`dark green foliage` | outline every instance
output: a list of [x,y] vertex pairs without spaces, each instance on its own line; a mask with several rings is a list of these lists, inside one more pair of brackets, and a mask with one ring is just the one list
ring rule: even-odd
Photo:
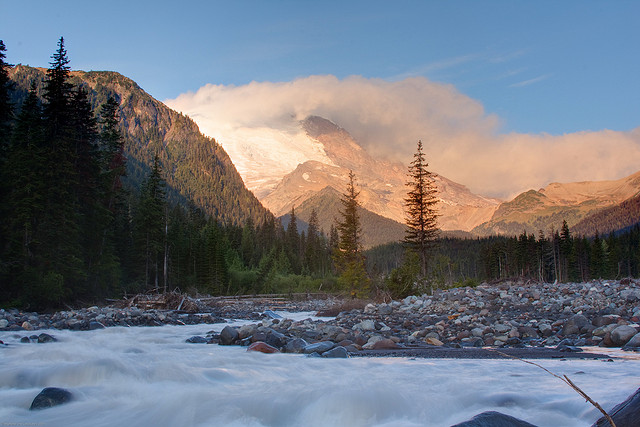
[[5,62],[6,54],[6,48],[3,41],[0,39],[0,166],[2,166],[2,162],[4,161],[8,147],[10,135],[11,122],[13,118],[13,106],[10,97],[9,92],[12,86],[8,72],[10,65]]
[[340,211],[341,217],[336,226],[339,236],[338,246],[334,253],[334,262],[339,273],[338,283],[353,297],[363,297],[368,295],[369,291],[370,280],[365,269],[365,260],[362,249],[361,236],[362,232],[358,210],[359,204],[357,198],[359,194],[355,187],[355,176],[351,170],[349,176],[349,182],[341,200],[344,209]]

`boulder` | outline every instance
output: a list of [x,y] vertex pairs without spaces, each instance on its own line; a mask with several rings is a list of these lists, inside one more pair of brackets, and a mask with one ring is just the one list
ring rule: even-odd
[[487,411],[475,416],[470,420],[457,424],[451,427],[537,427],[534,425],[529,423],[508,415],[503,414],[495,411]]
[[220,345],[232,345],[237,341],[239,337],[239,333],[237,329],[230,326],[225,326],[220,334]]
[[353,329],[355,330],[368,331],[374,331],[375,329],[375,324],[373,320],[365,320],[361,322],[355,325],[354,325]]
[[376,350],[383,349],[394,349],[398,348],[398,346],[396,342],[391,339],[385,338],[380,340],[373,343],[372,349]]
[[444,343],[436,338],[430,337],[429,337],[425,339],[425,343],[429,345],[438,346],[443,346],[444,344]]
[[37,336],[37,342],[40,343],[44,343],[55,342],[58,340],[57,339],[50,335],[45,333],[41,333],[41,334]]
[[332,349],[335,345],[333,342],[329,341],[321,341],[321,342],[310,344],[304,348],[303,352],[306,354],[310,354],[316,352],[320,354],[321,354]]
[[332,349],[321,354],[322,357],[327,358],[348,358],[348,354],[347,350],[343,347],[342,346],[338,346],[333,348]]
[[280,348],[284,347],[287,343],[287,338],[285,335],[270,328],[269,327],[266,331],[266,337],[265,342],[273,347]]
[[640,333],[634,335],[623,347],[624,350],[635,350],[639,348],[640,348]]
[[[617,427],[637,427],[640,423],[640,388],[623,402],[617,405],[611,410],[608,413]],[[611,425],[605,417],[603,416],[595,423],[590,427],[611,427]]]
[[590,321],[582,314],[577,314],[567,319],[560,334],[564,336],[569,335],[578,334],[584,329],[591,325]]
[[288,342],[284,348],[284,351],[288,353],[302,353],[304,350],[309,344],[304,339],[300,338],[294,338]]
[[207,343],[208,340],[204,337],[200,336],[192,336],[185,341],[188,343]]
[[638,331],[633,327],[629,325],[622,325],[615,328],[611,333],[611,340],[614,346],[624,346],[630,339],[636,335]]
[[252,351],[264,353],[269,354],[276,353],[280,353],[280,351],[276,348],[271,346],[266,343],[260,341],[256,342],[255,342],[248,347],[246,351]]
[[89,330],[105,329],[105,325],[102,323],[98,321],[92,320],[94,321],[90,321],[88,326]]
[[65,389],[53,387],[47,387],[40,392],[34,399],[30,407],[30,411],[31,410],[43,409],[59,405],[66,403],[72,400],[73,396],[72,393]]

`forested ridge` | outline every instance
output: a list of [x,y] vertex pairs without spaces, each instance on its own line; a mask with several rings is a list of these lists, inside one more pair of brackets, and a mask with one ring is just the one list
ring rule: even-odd
[[[73,86],[85,88],[92,108],[96,111],[111,96],[118,102],[119,129],[124,139],[124,152],[128,160],[125,184],[139,189],[143,180],[149,172],[155,155],[157,155],[167,184],[167,197],[170,202],[184,204],[188,201],[225,224],[243,225],[250,216],[255,223],[263,222],[270,214],[246,187],[227,154],[216,141],[201,134],[196,124],[189,118],[170,109],[142,90],[135,82],[115,72],[105,71],[74,71],[69,73],[69,81]],[[15,83],[11,95],[11,101],[18,106],[24,102],[32,82],[36,82],[36,93],[40,98],[43,92],[46,70],[19,65],[9,71],[10,79]]]

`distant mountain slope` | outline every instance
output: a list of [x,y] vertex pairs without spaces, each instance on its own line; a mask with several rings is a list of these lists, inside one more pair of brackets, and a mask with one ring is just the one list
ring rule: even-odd
[[[291,172],[284,176],[275,188],[260,200],[277,215],[287,214],[293,206],[297,206],[327,186],[341,192],[346,188],[349,169],[355,172],[361,205],[369,211],[398,222],[404,222],[404,200],[406,196],[407,166],[373,157],[358,145],[348,132],[329,120],[311,115],[300,123],[307,135],[311,144],[321,147],[328,161],[309,160],[300,164]],[[468,230],[490,219],[500,201],[472,194],[465,186],[453,182],[437,174],[435,179],[439,192],[440,203],[438,209],[440,214],[439,225],[443,230]]]
[[532,190],[522,193],[512,200],[501,204],[495,212],[491,220],[473,229],[473,232],[479,235],[491,235],[495,234],[516,235],[524,232],[537,234],[540,229],[547,233],[551,227],[559,229],[565,219],[571,228],[588,216],[602,209],[615,206],[636,195],[640,190],[640,171],[620,180],[567,183],[553,183],[538,191]]
[[[318,216],[319,226],[327,236],[333,223],[334,226],[336,220],[341,218],[339,211],[343,209],[341,202],[341,193],[331,187],[325,187],[306,200],[299,206],[295,208],[296,217],[308,223],[312,210],[315,210]],[[365,249],[385,243],[403,240],[405,233],[405,226],[397,222],[374,213],[361,207],[358,211],[362,226],[363,245]]]
[[584,218],[572,227],[571,230],[574,234],[586,236],[593,236],[597,233],[604,235],[633,226],[640,223],[640,194],[637,195],[617,205],[600,210]]
[[[121,130],[125,138],[125,151],[128,161],[127,173],[130,184],[137,187],[148,174],[154,155],[158,154],[168,187],[168,197],[174,201],[183,202],[190,201],[207,213],[228,224],[243,224],[250,216],[257,224],[271,214],[244,185],[243,181],[224,149],[213,139],[201,134],[196,124],[189,118],[170,109],[146,93],[132,80],[115,72],[99,71],[93,72],[73,71],[72,83],[84,85],[90,91],[90,98],[96,113],[109,96],[114,96],[120,103]],[[16,86],[12,97],[18,106],[34,80],[41,90],[46,70],[17,65],[9,73]]]

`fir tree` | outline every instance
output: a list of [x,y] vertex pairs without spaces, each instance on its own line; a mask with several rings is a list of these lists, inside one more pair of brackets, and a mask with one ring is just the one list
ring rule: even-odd
[[418,141],[416,154],[408,169],[408,175],[410,180],[407,184],[409,191],[405,201],[407,230],[404,242],[410,250],[414,251],[419,255],[420,263],[420,275],[422,279],[426,278],[428,261],[435,241],[438,235],[437,214],[436,206],[438,202],[437,191],[432,173],[427,170],[428,164],[425,159],[422,142]]
[[361,234],[362,232],[358,210],[359,204],[357,198],[359,194],[355,187],[355,176],[351,170],[349,173],[349,181],[346,192],[342,195],[341,202],[344,208],[340,212],[342,219],[337,222],[337,229],[339,236],[338,246],[334,253],[334,261],[340,274],[339,282],[342,286],[347,288],[352,297],[361,297],[366,295],[369,291],[369,279],[366,272],[364,256],[362,252]]
[[13,118],[13,107],[10,100],[10,94],[9,92],[12,86],[9,76],[8,71],[11,65],[5,62],[6,54],[5,55],[6,49],[4,42],[0,39],[0,169],[3,165],[2,162],[4,161],[8,147],[10,136],[10,129]]
[[297,225],[297,218],[295,212],[295,207],[292,208],[285,237],[285,246],[290,265],[295,274],[299,274],[301,269],[300,255],[301,239]]
[[151,173],[142,186],[137,213],[135,220],[137,254],[141,262],[141,267],[144,272],[144,286],[147,290],[151,286],[158,288],[161,280],[160,275],[164,273],[161,268],[163,251],[165,246],[165,208],[166,202],[165,183],[163,179],[158,156],[156,155]]
[[13,167],[1,169],[0,174],[2,182],[6,190],[4,202],[1,207],[5,220],[1,225],[6,241],[2,248],[2,273],[4,284],[3,288],[5,300],[16,300],[25,294],[33,281],[41,278],[40,268],[44,262],[41,246],[42,240],[40,226],[42,222],[47,192],[47,184],[42,173],[45,167],[44,134],[40,107],[34,83],[31,88],[18,116],[15,125],[12,140],[7,153],[7,160]]

